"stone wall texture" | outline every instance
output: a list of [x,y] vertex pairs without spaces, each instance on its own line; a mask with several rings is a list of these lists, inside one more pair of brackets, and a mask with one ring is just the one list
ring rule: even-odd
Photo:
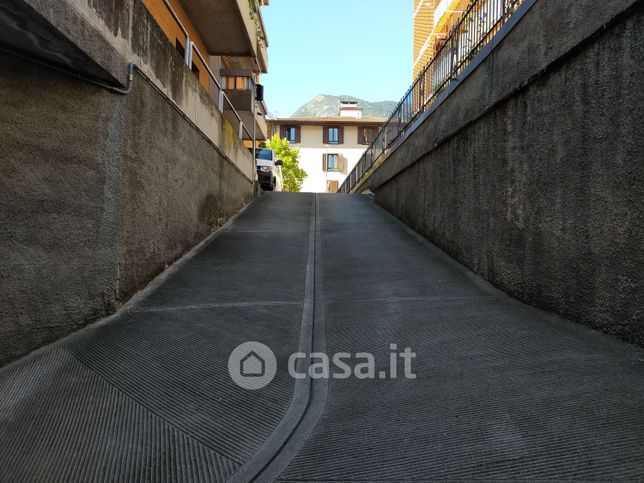
[[489,56],[429,118],[387,159],[359,189],[374,191],[377,202],[442,249],[504,291],[528,303],[644,346],[644,288],[641,281],[644,264],[644,46],[644,1],[617,1],[612,2],[539,0]]
[[109,315],[161,271],[217,228],[253,198],[252,182],[203,134],[176,109],[148,80],[136,73],[132,93],[122,96],[6,54],[0,54],[0,268],[0,365],[70,333],[90,321]]

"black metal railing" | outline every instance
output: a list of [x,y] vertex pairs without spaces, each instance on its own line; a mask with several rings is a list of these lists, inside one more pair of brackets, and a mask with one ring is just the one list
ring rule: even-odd
[[405,137],[405,131],[421,114],[429,109],[438,95],[448,87],[451,81],[455,80],[475,56],[494,36],[524,0],[473,0],[459,21],[453,28],[432,59],[426,66],[409,89],[349,175],[338,191],[348,193],[357,185],[372,166],[382,155],[391,150]]

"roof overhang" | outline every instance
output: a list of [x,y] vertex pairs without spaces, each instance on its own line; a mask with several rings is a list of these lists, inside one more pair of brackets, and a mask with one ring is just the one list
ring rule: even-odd
[[237,65],[243,68],[253,65],[254,70],[264,72],[266,71],[265,47],[267,42],[259,9],[259,4],[256,8],[257,13],[253,12],[248,0],[181,0],[182,5],[205,44],[209,55],[225,56],[232,58],[245,58],[251,61]]
[[327,118],[281,118],[269,119],[269,123],[273,125],[292,125],[296,126],[309,125],[348,126],[377,126],[379,127],[385,124],[386,120],[384,119],[370,118],[358,118],[344,117],[342,118],[335,118],[331,119]]

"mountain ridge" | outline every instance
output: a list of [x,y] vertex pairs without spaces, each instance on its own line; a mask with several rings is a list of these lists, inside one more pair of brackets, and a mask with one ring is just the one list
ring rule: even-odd
[[337,116],[339,113],[340,101],[356,101],[363,110],[363,116],[367,117],[388,118],[391,113],[395,108],[397,104],[395,101],[387,101],[371,102],[352,96],[346,95],[336,96],[320,94],[298,108],[290,117],[324,117]]

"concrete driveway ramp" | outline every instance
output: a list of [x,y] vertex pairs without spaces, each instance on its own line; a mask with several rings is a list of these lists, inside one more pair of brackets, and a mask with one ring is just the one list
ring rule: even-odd
[[[0,481],[256,481],[545,480],[641,480],[644,469],[644,350],[527,306],[498,291],[439,251],[363,196],[273,193],[261,197],[200,251],[124,311],[3,369],[0,373]],[[250,390],[236,384],[229,373],[229,357],[240,344],[256,341],[270,348],[277,364],[275,376],[261,389]],[[290,356],[302,349],[348,355],[349,377],[294,379],[287,371]],[[373,357],[372,377],[357,376],[356,363],[361,352]],[[313,361],[304,357],[296,365],[305,374]],[[264,373],[266,366],[253,358],[252,371]],[[397,361],[396,378],[392,377],[392,356]],[[407,348],[414,358],[402,355]]]

